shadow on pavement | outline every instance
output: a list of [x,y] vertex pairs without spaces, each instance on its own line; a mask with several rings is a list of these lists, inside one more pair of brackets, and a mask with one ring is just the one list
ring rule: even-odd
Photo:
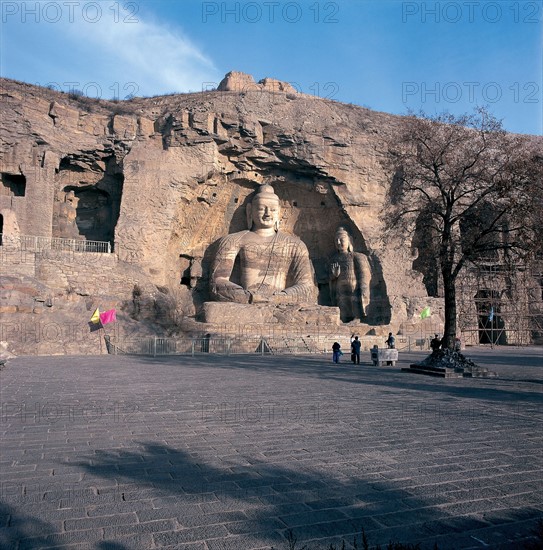
[[[182,528],[178,531],[156,534],[155,539],[159,545],[188,543],[201,539],[203,530],[207,528],[209,540],[217,537],[217,541],[226,536],[237,537],[231,540],[232,548],[250,548],[268,545],[287,549],[286,532],[291,529],[299,540],[326,539],[328,545],[331,540],[345,539],[352,541],[355,534],[360,534],[363,527],[369,535],[379,530],[377,542],[389,541],[392,537],[407,542],[430,537],[433,533],[422,525],[410,528],[409,533],[397,527],[398,513],[413,516],[413,523],[442,519],[445,515],[429,508],[424,509],[424,502],[403,490],[394,488],[385,479],[373,480],[364,479],[364,472],[352,476],[348,482],[329,476],[320,475],[308,468],[302,469],[298,463],[295,468],[252,460],[250,465],[225,468],[195,460],[188,453],[163,444],[141,442],[142,451],[123,450],[102,452],[90,462],[86,460],[77,465],[92,475],[117,480],[119,484],[128,484],[123,496],[128,507],[132,500],[151,499],[157,514],[169,518],[175,515]],[[388,519],[390,525],[386,529],[372,517],[379,516],[386,527]],[[208,540],[207,545],[214,549],[213,542]],[[402,501],[409,497],[409,506]],[[313,548],[326,548],[320,544]]]
[[[70,533],[59,533],[59,526],[28,514],[4,503],[0,501],[0,549],[5,550],[31,550],[44,547],[51,548],[60,548],[77,540],[77,538],[70,539]],[[96,542],[96,550],[129,550],[124,544],[104,540]],[[21,505],[20,510],[24,510],[25,506]]]

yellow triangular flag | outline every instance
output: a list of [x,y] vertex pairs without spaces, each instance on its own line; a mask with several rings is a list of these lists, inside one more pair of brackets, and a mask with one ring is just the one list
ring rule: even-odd
[[97,324],[100,322],[100,315],[99,308],[96,308],[90,320],[92,323]]

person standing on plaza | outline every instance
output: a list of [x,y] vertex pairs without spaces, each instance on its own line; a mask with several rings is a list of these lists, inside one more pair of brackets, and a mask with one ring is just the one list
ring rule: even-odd
[[335,363],[339,363],[339,359],[342,353],[340,348],[341,348],[340,344],[336,341],[333,345],[332,347],[333,355],[333,362]]
[[431,340],[430,344],[431,350],[432,348],[432,353],[437,353],[440,349],[442,345],[442,339],[440,339],[438,334],[435,334],[434,338]]
[[361,343],[357,336],[355,336],[355,337],[351,344],[351,351],[353,363],[358,364],[360,364],[360,357]]
[[352,333],[350,339],[349,344],[351,347],[351,360],[354,364],[355,360],[354,355],[353,356],[352,349],[352,344],[354,340],[356,334]]
[[395,339],[392,333],[390,331],[387,340],[386,339],[385,343],[389,349],[394,349],[395,347]]
[[[387,344],[388,349],[395,349],[395,339],[391,331],[389,334],[387,340],[386,339],[385,344]],[[391,361],[387,361],[387,365],[391,365],[394,363]]]

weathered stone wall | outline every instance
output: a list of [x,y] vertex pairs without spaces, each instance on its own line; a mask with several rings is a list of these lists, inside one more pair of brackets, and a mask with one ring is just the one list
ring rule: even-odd
[[[114,308],[126,317],[122,326],[114,329],[118,337],[135,331],[152,334],[130,317],[135,287],[149,300],[157,290],[137,266],[123,265],[115,254],[74,253],[49,250],[37,252],[11,250],[2,252],[0,270],[0,341],[7,341],[11,352],[18,354],[93,353],[102,353],[106,351],[101,340],[105,331],[96,331],[89,323],[92,312],[98,307],[103,311]],[[114,327],[108,326],[106,333]]]

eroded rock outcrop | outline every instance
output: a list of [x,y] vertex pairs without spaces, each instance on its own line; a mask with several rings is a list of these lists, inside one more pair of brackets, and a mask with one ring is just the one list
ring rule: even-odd
[[[209,267],[218,239],[246,228],[245,206],[251,193],[262,183],[272,184],[281,202],[281,230],[304,241],[314,270],[320,306],[332,305],[329,290],[329,258],[335,249],[334,236],[339,225],[347,227],[352,236],[354,250],[364,252],[370,265],[371,279],[364,327],[385,333],[392,327],[417,325],[420,309],[430,303],[439,322],[439,299],[434,305],[428,297],[422,274],[413,269],[413,258],[409,246],[383,247],[381,211],[392,176],[383,170],[380,160],[386,152],[384,137],[395,128],[397,117],[298,93],[289,84],[268,78],[256,83],[251,76],[233,72],[226,76],[217,91],[130,100],[120,103],[77,97],[8,80],[1,80],[0,173],[0,211],[3,236],[1,274],[34,278],[53,299],[54,307],[45,309],[43,315],[65,319],[86,326],[88,312],[102,303],[124,310],[126,326],[146,332],[183,329],[183,320],[196,317],[208,299]],[[9,310],[10,321],[34,322],[38,313]],[[12,293],[6,299],[6,305],[18,307]],[[16,351],[32,352],[32,346],[20,346]],[[66,352],[66,345],[56,348],[52,351]]]
[[297,91],[290,83],[271,78],[265,78],[256,83],[251,75],[245,73],[234,71],[230,71],[219,84],[217,88],[218,91],[230,91],[240,93],[259,91],[270,92],[274,92],[297,93]]

